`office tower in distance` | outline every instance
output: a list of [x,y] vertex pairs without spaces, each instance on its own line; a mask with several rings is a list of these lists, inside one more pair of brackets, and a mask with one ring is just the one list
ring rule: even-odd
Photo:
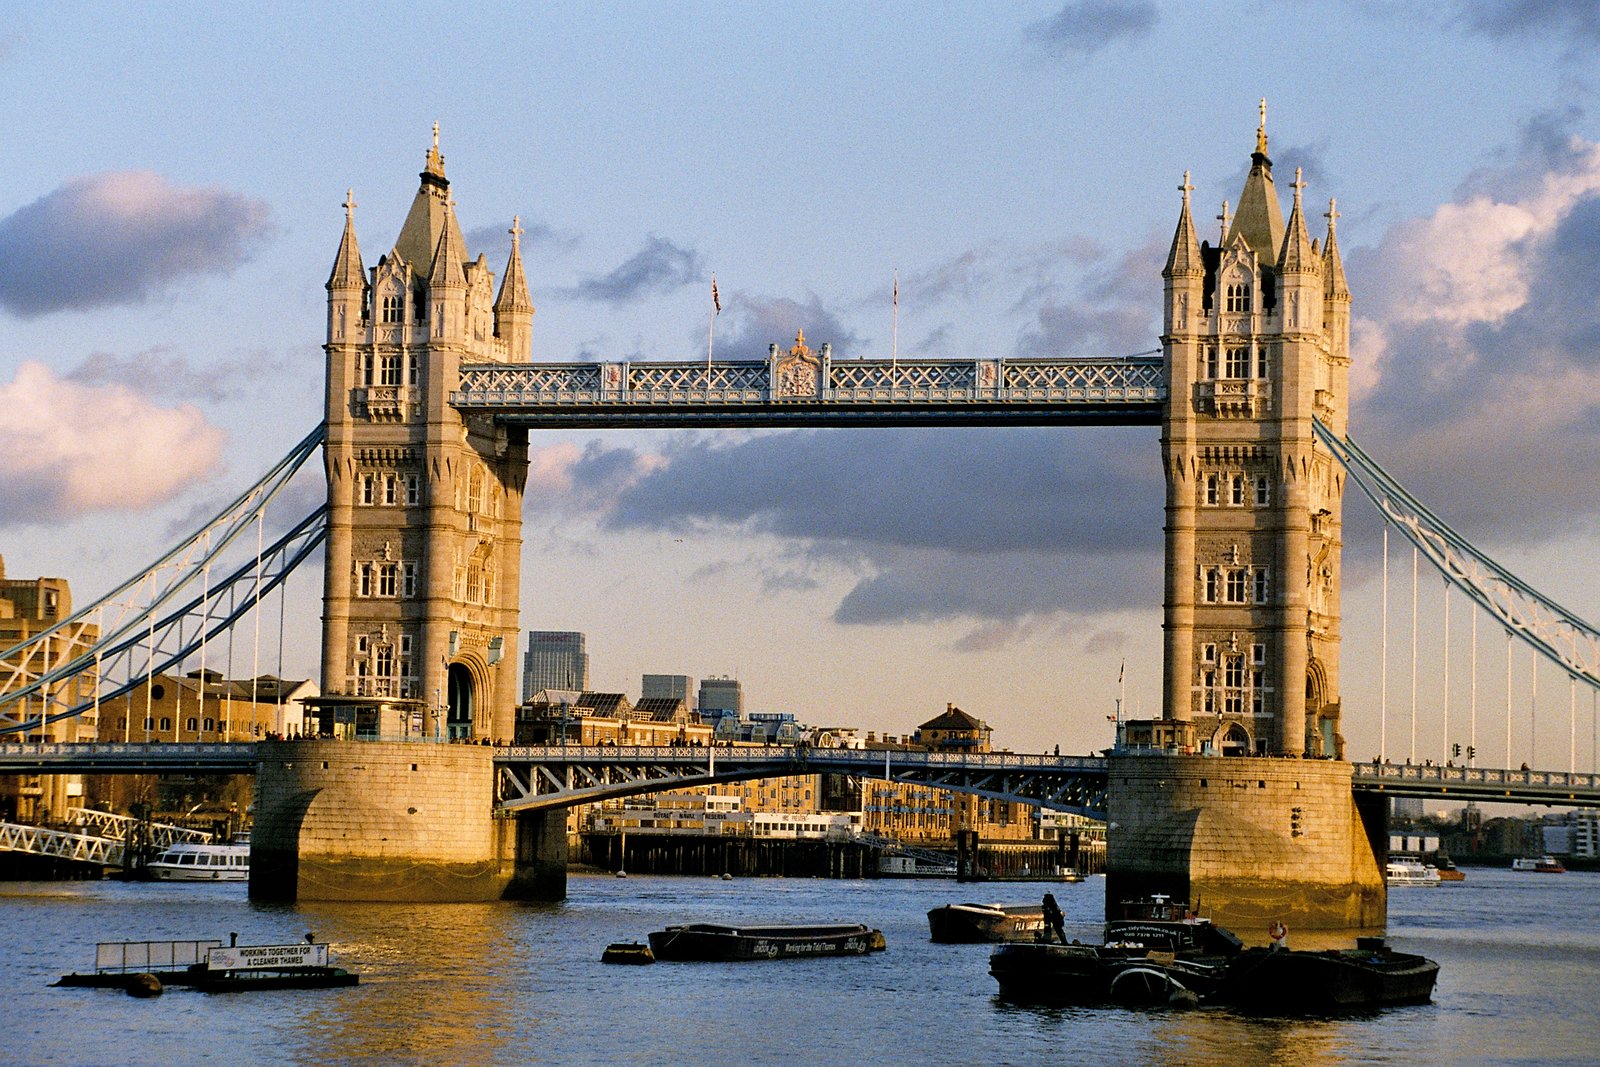
[[725,677],[709,678],[700,681],[698,707],[703,718],[718,718],[728,714],[742,716],[744,709],[742,689],[739,680]]
[[696,683],[694,678],[686,675],[666,674],[643,674],[641,686],[641,699],[681,699],[686,707],[691,708],[695,706]]
[[589,666],[584,633],[560,631],[530,631],[524,659],[522,697],[524,702],[543,689],[555,689],[581,692],[589,689]]

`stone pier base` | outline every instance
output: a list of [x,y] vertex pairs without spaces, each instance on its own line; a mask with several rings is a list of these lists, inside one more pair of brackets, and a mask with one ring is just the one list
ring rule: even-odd
[[1276,920],[1303,930],[1379,929],[1386,923],[1385,818],[1381,804],[1358,805],[1352,793],[1350,764],[1327,760],[1139,754],[1111,757],[1109,768],[1107,886],[1108,915],[1122,902],[1160,892],[1190,903],[1249,942],[1264,941],[1266,928]]
[[519,819],[494,817],[493,748],[419,743],[302,740],[260,743],[255,798],[250,895],[253,900],[452,902],[495,900],[511,895],[526,899],[559,899],[564,893],[565,833],[559,834],[562,871],[559,883],[536,862],[534,877],[519,877]]

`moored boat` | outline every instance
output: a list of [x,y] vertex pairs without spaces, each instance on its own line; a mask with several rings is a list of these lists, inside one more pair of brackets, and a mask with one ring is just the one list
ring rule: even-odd
[[1438,963],[1419,955],[1394,952],[1381,937],[1359,938],[1356,949],[1309,951],[1268,948],[1247,949],[1230,965],[1226,980],[1213,998],[1243,1012],[1279,1015],[1317,1015],[1429,1002],[1438,975]]
[[672,926],[649,934],[650,946],[655,958],[662,961],[705,961],[722,962],[805,957],[863,955],[886,948],[882,932],[861,924],[733,926],[698,923]]
[[1042,905],[1036,904],[1018,904],[1014,905],[967,903],[942,905],[927,912],[931,940],[940,943],[975,943],[1031,940],[1045,929]]
[[313,942],[309,933],[305,941],[288,944],[223,947],[219,941],[147,942],[103,943],[97,946],[95,972],[66,974],[53,985],[123,989],[132,992],[142,989],[147,979],[155,978],[155,992],[164,986],[187,987],[207,992],[348,987],[359,984],[359,974],[331,964],[328,944]]
[[180,842],[173,844],[148,863],[147,872],[152,879],[160,881],[247,881],[250,873],[250,847],[247,840],[242,843],[214,843]]
[[1565,873],[1566,869],[1562,864],[1551,855],[1545,855],[1538,858],[1525,857],[1513,859],[1511,870],[1519,872],[1554,873]]

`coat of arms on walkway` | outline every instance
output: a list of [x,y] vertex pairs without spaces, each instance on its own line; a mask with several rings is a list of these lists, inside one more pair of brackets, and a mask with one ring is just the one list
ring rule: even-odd
[[776,359],[773,368],[773,390],[777,398],[787,398],[818,397],[821,391],[821,362],[806,345],[803,330],[797,331],[796,341],[786,355]]

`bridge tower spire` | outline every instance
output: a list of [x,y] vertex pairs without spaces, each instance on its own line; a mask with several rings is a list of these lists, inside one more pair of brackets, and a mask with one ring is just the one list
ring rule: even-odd
[[[461,232],[435,129],[416,195],[391,251],[366,272],[356,244],[351,197],[329,290],[326,394],[328,526],[325,573],[322,683],[326,713],[370,736],[511,738],[519,684],[515,668],[523,490],[527,467],[527,431],[497,425],[487,416],[461,415],[449,404],[463,365],[527,361],[526,331],[511,344],[499,334],[492,275],[483,256],[471,259]],[[512,269],[531,317],[519,255],[514,251]]]
[[1325,252],[1308,235],[1298,170],[1286,226],[1271,173],[1263,105],[1250,171],[1220,248],[1195,243],[1186,174],[1177,233],[1165,271],[1164,365],[1170,394],[1161,440],[1167,485],[1164,629],[1164,743],[1195,751],[1340,756],[1339,637],[1342,479],[1331,455],[1315,442],[1313,419],[1344,430],[1348,357],[1349,298],[1331,227]]

